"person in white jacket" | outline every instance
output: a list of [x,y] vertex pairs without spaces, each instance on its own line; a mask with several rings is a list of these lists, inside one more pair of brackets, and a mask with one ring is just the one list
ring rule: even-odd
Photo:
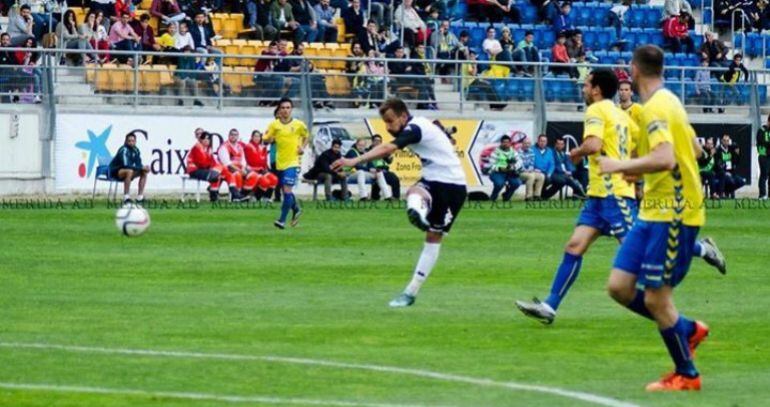
[[413,49],[417,42],[419,32],[423,32],[423,35],[426,35],[427,26],[413,6],[413,0],[404,0],[402,4],[397,8],[394,14],[394,23],[400,28],[402,25],[404,29],[404,34],[403,43]]

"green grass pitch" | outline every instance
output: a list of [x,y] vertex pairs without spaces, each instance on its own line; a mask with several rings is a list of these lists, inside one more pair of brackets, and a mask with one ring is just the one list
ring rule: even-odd
[[[0,209],[0,406],[208,406],[240,401],[252,404],[341,405],[562,406],[595,404],[559,395],[390,371],[364,370],[342,365],[299,364],[250,357],[275,356],[414,369],[449,375],[575,391],[645,406],[757,406],[770,404],[769,322],[770,210],[739,208],[727,201],[718,209],[710,209],[701,236],[714,236],[728,259],[728,276],[721,276],[698,258],[676,293],[677,306],[687,315],[708,322],[713,333],[699,350],[696,364],[703,377],[703,390],[695,394],[646,394],[643,386],[671,368],[671,363],[655,327],[613,303],[605,292],[605,283],[617,243],[603,238],[587,253],[582,272],[553,326],[545,327],[520,315],[513,300],[545,295],[579,209],[532,209],[518,203],[508,208],[465,208],[442,247],[440,259],[413,308],[393,310],[386,303],[406,285],[421,248],[423,235],[408,224],[403,209],[322,209],[308,202],[300,227],[278,232],[271,224],[279,209],[210,209],[151,209],[152,227],[143,237],[126,239],[114,226],[114,210],[98,203],[94,209]],[[187,352],[170,356],[95,351],[91,348]],[[87,347],[82,350],[20,347],[31,343]],[[211,353],[237,355],[232,358],[201,358]],[[13,384],[48,386],[43,388],[9,388]],[[208,395],[196,401],[191,394]]]

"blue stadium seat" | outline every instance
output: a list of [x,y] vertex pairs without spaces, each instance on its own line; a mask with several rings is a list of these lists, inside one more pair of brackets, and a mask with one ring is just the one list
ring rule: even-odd
[[645,12],[643,6],[632,6],[626,13],[625,19],[628,25],[633,28],[639,28],[643,26],[645,22]]
[[470,38],[470,45],[473,47],[480,47],[483,41],[486,37],[486,29],[482,27],[474,27],[469,30]]
[[645,21],[643,26],[647,28],[661,28],[661,21],[663,14],[663,7],[647,7],[645,11]]
[[759,86],[758,89],[759,97],[761,106],[762,105],[766,105],[767,103],[767,86]]
[[517,7],[518,7],[521,13],[522,21],[524,23],[532,24],[537,22],[537,8],[531,4],[527,1],[528,2],[521,2],[517,3]]
[[558,94],[555,88],[555,80],[551,78],[547,78],[543,80],[544,92],[545,98],[547,102],[554,102],[556,99]]
[[682,99],[682,82],[681,82],[677,80],[673,80],[669,81],[665,81],[665,87],[675,94],[681,99]]
[[703,14],[702,14],[704,23],[705,22],[710,22],[712,17],[713,10],[710,8],[703,10]]
[[464,20],[466,18],[468,10],[467,3],[464,1],[457,1],[454,6],[451,12],[451,18],[454,19]]
[[583,31],[583,41],[586,47],[586,48],[593,49],[599,48],[597,46],[597,40],[598,36],[596,31],[590,28]]
[[600,64],[604,64],[607,59],[607,51],[605,50],[598,50],[593,53],[594,57],[596,57],[599,61]]
[[620,57],[621,59],[621,52],[615,51],[608,51],[607,54],[607,63],[610,64],[614,64]]
[[519,26],[512,26],[512,36],[514,40],[515,43],[517,44],[524,39],[526,30],[522,28]]
[[551,30],[541,31],[540,35],[536,36],[536,42],[541,45],[537,45],[539,49],[550,49],[554,44],[556,40],[556,33]]
[[649,29],[647,30],[651,30],[650,37],[649,35],[650,40],[650,44],[651,43],[660,47],[662,47],[665,43],[665,39],[661,30],[659,29]]
[[493,88],[498,96],[503,100],[508,100],[507,93],[506,84],[511,81],[500,79],[495,79],[490,81]]
[[529,101],[534,100],[534,79],[524,78],[526,79],[521,79],[521,85],[517,99],[521,101]]
[[637,46],[644,44],[649,44],[651,41],[650,37],[650,33],[645,29],[641,29],[637,34],[637,39],[636,37],[637,42]]
[[691,30],[689,33],[692,39],[693,39],[694,45],[696,52],[700,48],[704,41],[704,37],[702,35],[698,35],[695,31]]
[[597,49],[608,49],[611,45],[611,44],[615,42],[615,28],[603,28],[597,35]]
[[765,67],[766,69],[770,69],[770,57],[768,57],[767,59],[766,57],[765,63]]

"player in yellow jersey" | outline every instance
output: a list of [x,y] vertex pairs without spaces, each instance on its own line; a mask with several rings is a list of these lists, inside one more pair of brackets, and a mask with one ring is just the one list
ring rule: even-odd
[[618,98],[619,100],[618,107],[629,115],[633,121],[637,124],[639,123],[639,118],[642,108],[640,104],[633,101],[633,93],[631,81],[622,81],[619,83],[618,94]]
[[292,117],[293,103],[290,98],[282,98],[276,110],[277,118],[269,124],[264,136],[263,141],[267,143],[272,143],[276,151],[275,166],[284,197],[282,202],[280,218],[273,223],[278,229],[284,229],[287,216],[290,210],[293,212],[291,226],[296,226],[302,213],[293,193],[293,188],[296,184],[300,168],[300,158],[306,146],[308,138],[308,129],[303,122]]
[[546,324],[552,323],[555,318],[558,307],[579,274],[582,263],[582,257],[594,241],[601,235],[613,236],[621,242],[630,229],[636,214],[635,188],[619,174],[611,175],[600,175],[597,158],[603,156],[624,160],[630,158],[631,140],[638,129],[629,116],[614,105],[613,99],[618,89],[618,81],[614,72],[608,69],[595,69],[587,77],[584,83],[583,92],[587,107],[585,115],[583,138],[582,145],[569,153],[574,162],[589,157],[589,172],[588,199],[579,217],[572,235],[566,245],[562,261],[554,278],[549,296],[542,302],[536,298],[531,302],[517,301],[516,305],[524,314]]
[[[647,391],[699,390],[701,386],[699,374],[693,363],[693,351],[708,334],[708,328],[705,324],[688,319],[679,313],[673,302],[673,289],[686,277],[696,246],[696,237],[705,220],[702,189],[697,160],[700,151],[685,111],[677,97],[663,87],[663,51],[656,46],[646,45],[636,49],[631,65],[631,74],[644,104],[640,117],[639,158],[620,160],[615,157],[600,157],[599,162],[602,173],[615,175],[644,176],[644,194],[638,219],[622,244],[616,256],[608,285],[609,293],[616,301],[641,315],[655,320],[665,344],[676,366],[675,371],[648,385]],[[643,287],[645,291],[637,290],[637,286]]]

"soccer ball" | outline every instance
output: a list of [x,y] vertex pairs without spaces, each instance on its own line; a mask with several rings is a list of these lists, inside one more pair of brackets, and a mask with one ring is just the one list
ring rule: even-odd
[[150,218],[148,212],[143,208],[129,203],[118,209],[115,220],[118,230],[126,236],[138,236],[144,233],[150,225]]

